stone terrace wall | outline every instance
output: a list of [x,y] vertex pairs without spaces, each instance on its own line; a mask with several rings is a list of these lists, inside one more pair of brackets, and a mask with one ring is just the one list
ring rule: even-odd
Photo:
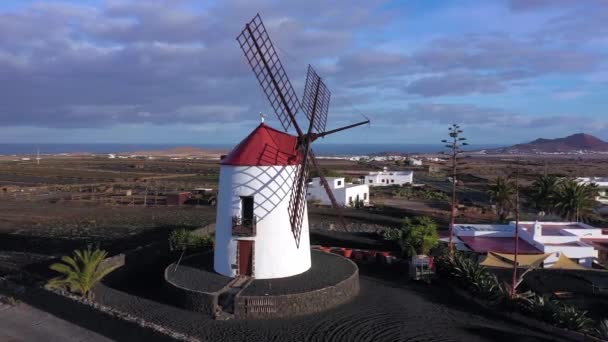
[[269,318],[302,315],[326,310],[346,302],[356,296],[359,291],[359,273],[357,268],[350,277],[335,285],[314,291],[287,295],[269,296],[243,296],[239,294],[235,297],[235,317],[251,319]]
[[179,306],[186,309],[207,314],[213,316],[218,308],[218,298],[221,291],[215,292],[205,292],[188,289],[178,286],[170,281],[167,274],[168,268],[165,271],[165,286],[167,290],[169,298]]

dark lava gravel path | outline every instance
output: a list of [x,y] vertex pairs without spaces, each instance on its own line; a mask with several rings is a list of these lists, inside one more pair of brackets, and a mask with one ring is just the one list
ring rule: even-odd
[[311,250],[312,267],[307,271],[295,276],[284,278],[261,280],[255,279],[241,294],[249,296],[278,295],[307,292],[320,289],[340,283],[350,277],[356,270],[356,266],[349,260],[331,253],[328,253]]
[[96,299],[102,303],[200,338],[205,341],[373,341],[523,341],[560,341],[557,337],[534,332],[516,324],[503,321],[487,312],[480,312],[472,305],[456,300],[439,288],[410,282],[405,283],[380,277],[361,269],[361,292],[353,301],[326,312],[291,319],[214,321],[204,316],[155,301],[138,297],[101,285],[96,291]]
[[168,279],[173,283],[179,286],[198,291],[209,292],[216,292],[220,290],[230,282],[232,278],[221,275],[213,271],[213,253],[204,253],[206,254],[196,255],[183,259],[177,268],[174,263],[168,267],[167,272]]

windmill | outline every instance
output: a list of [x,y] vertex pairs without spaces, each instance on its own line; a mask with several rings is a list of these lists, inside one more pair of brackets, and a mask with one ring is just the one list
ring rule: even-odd
[[[299,244],[305,210],[308,170],[311,164],[316,171],[345,231],[346,229],[341,210],[315,157],[311,144],[317,139],[341,131],[369,123],[369,120],[330,130],[326,130],[326,125],[331,93],[323,81],[310,64],[308,68],[304,92],[301,103],[298,98],[268,34],[259,14],[249,21],[237,39],[253,71],[285,132],[291,128],[295,129],[297,136],[297,148],[300,158],[291,192],[288,209],[291,228],[296,244]],[[302,127],[295,117],[299,111],[303,111],[306,119],[302,119]]]

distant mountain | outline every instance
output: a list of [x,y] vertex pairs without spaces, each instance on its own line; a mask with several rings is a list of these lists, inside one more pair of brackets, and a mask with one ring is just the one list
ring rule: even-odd
[[562,138],[548,139],[540,138],[528,143],[514,145],[509,147],[505,147],[496,149],[488,150],[488,152],[509,153],[589,153],[608,152],[608,143],[592,135],[581,133],[579,133]]

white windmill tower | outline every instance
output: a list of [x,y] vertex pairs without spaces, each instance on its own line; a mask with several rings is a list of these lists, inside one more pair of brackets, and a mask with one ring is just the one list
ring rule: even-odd
[[[330,92],[311,66],[309,66],[302,105],[298,99],[258,14],[245,28],[237,38],[254,72],[285,131],[280,131],[262,123],[232,150],[221,162],[217,213],[214,264],[215,271],[226,276],[250,276],[260,279],[283,278],[303,273],[311,267],[306,196],[308,162],[311,162],[316,169],[338,215],[340,210],[326,180],[317,164],[310,144],[319,137],[368,123],[369,120],[325,132]],[[307,120],[307,133],[302,130],[295,118],[300,108],[305,112]],[[286,133],[292,125],[298,135],[293,135]]]

